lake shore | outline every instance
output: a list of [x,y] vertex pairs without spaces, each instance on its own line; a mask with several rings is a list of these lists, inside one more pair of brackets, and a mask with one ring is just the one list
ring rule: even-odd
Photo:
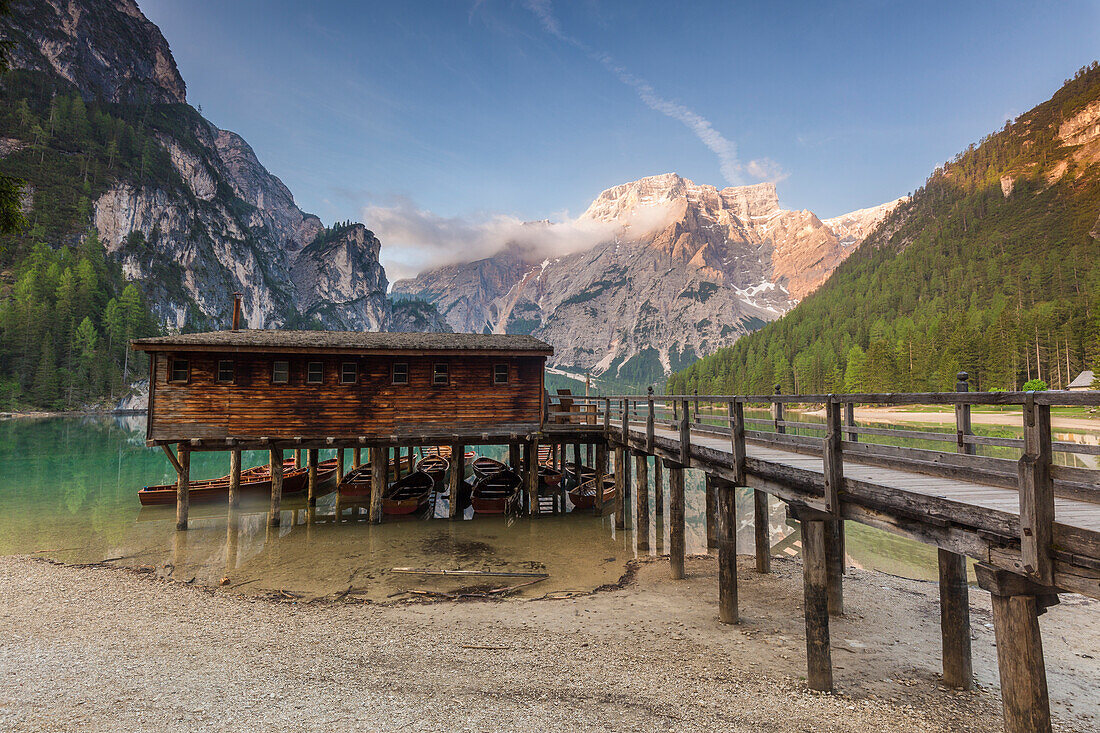
[[[619,588],[563,600],[371,604],[346,601],[305,604],[243,596],[232,591],[203,589],[129,570],[58,565],[21,557],[0,558],[0,610],[7,633],[0,638],[0,726],[7,730],[316,730],[449,729],[831,731],[993,731],[1002,729],[988,593],[971,590],[977,691],[960,693],[938,685],[939,645],[937,585],[853,569],[846,579],[847,615],[831,624],[837,695],[819,695],[805,690],[800,563],[776,557],[773,575],[754,574],[747,556],[739,567],[742,625],[728,627],[717,622],[715,558],[690,556],[686,581],[670,581],[665,561],[640,562]],[[1096,730],[1100,706],[1094,682],[1100,675],[1094,641],[1100,637],[1100,602],[1068,595],[1041,619],[1057,731]]]

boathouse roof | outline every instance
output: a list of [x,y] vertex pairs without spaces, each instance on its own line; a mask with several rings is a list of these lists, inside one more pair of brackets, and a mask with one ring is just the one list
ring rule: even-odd
[[151,351],[171,351],[175,350],[204,351],[347,353],[363,352],[382,353],[438,353],[442,352],[483,353],[516,353],[551,356],[554,347],[530,335],[451,333],[410,333],[298,330],[242,329],[183,334],[136,339],[131,342],[134,350]]

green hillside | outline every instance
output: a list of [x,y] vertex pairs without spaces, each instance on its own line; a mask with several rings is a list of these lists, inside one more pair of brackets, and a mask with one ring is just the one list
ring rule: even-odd
[[1069,146],[1059,139],[1059,127],[1083,112],[1099,111],[1100,67],[1096,62],[1081,70],[1050,99],[969,148],[931,175],[924,186],[887,218],[833,274],[825,284],[784,317],[669,378],[668,392],[767,393],[779,383],[785,392],[939,391],[952,389],[956,371],[968,370],[977,389],[1018,389],[1028,378],[1043,378],[1054,388],[1062,387],[1083,369],[1100,366],[1100,138]]

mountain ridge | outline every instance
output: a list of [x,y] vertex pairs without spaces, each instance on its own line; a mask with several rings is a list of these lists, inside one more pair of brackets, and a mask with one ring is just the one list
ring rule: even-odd
[[[556,344],[553,367],[653,384],[675,369],[775,319],[819,284],[850,250],[837,234],[811,212],[783,210],[773,183],[719,189],[669,172],[613,186],[598,194],[574,224],[609,226],[605,239],[582,251],[556,255],[516,240],[488,258],[445,266],[394,283],[393,293],[413,295],[435,303],[448,323],[456,329],[533,333]],[[868,227],[897,203],[892,202],[850,214],[849,228]]]

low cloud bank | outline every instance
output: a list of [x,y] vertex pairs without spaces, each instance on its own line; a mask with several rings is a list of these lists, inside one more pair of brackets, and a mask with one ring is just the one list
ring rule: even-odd
[[506,214],[492,214],[481,217],[446,217],[418,207],[411,200],[402,198],[387,206],[371,205],[363,209],[363,220],[382,242],[381,259],[391,282],[446,265],[483,259],[494,255],[507,247],[516,249],[532,260],[565,256],[620,237],[636,239],[663,228],[673,214],[669,205],[639,206],[627,219],[608,222],[581,217],[558,222],[545,221],[526,222]]

